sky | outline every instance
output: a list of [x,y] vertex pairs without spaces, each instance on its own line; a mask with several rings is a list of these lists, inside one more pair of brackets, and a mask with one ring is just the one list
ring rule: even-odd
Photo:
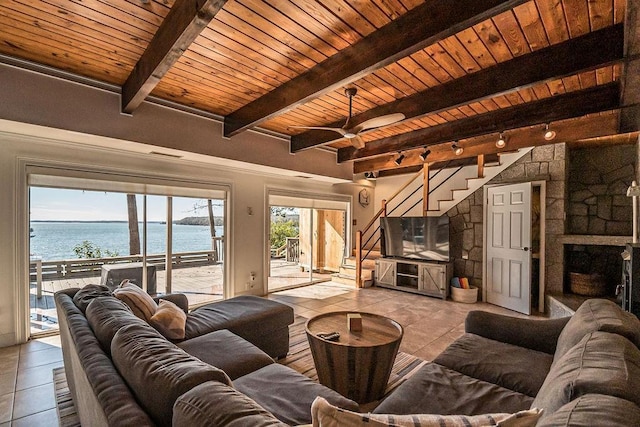
[[[127,210],[126,194],[122,193],[62,189],[35,187],[30,188],[30,206],[31,220],[98,221],[111,220],[128,221]],[[208,216],[206,207],[194,213],[193,209],[196,204],[206,206],[206,201],[202,199],[181,197],[173,197],[173,219],[177,220],[189,216]],[[147,221],[166,221],[166,196],[147,196]],[[138,219],[142,222],[143,214],[143,204],[142,195],[137,195]],[[214,201],[214,215],[222,216],[222,201]]]

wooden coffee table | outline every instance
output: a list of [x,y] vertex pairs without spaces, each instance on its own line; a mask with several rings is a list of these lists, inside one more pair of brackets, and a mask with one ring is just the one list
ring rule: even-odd
[[[359,403],[368,403],[383,397],[403,334],[402,326],[394,320],[378,315],[359,312],[346,311],[321,314],[308,320],[306,324],[306,331],[318,377],[320,383]],[[350,332],[347,325],[347,316],[350,312],[360,314],[362,318],[362,332]],[[330,341],[320,338],[317,334],[338,331],[340,335],[339,341]]]

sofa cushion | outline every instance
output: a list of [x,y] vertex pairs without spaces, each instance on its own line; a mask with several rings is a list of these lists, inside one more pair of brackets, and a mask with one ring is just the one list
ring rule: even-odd
[[288,325],[293,323],[294,316],[292,308],[284,304],[264,298],[255,296],[241,296],[210,304],[195,309],[188,314],[185,335],[186,340],[218,330],[227,329],[255,345],[273,357],[285,356],[288,351],[289,343]]
[[578,343],[587,333],[598,331],[608,332],[618,334],[625,337],[630,340],[638,347],[640,347],[640,320],[633,314],[623,311],[618,305],[611,301],[602,299],[591,299],[584,302],[576,311],[562,331],[558,339],[556,350],[554,357],[554,362],[564,355],[567,351]]
[[179,340],[184,339],[185,334],[186,314],[184,311],[175,304],[167,300],[160,300],[159,303],[158,308],[149,320],[149,324],[152,326],[166,338],[172,340]]
[[202,335],[216,330],[227,329],[242,336],[240,332],[251,333],[258,324],[261,330],[273,330],[293,323],[293,310],[287,305],[261,297],[251,296],[240,296],[207,305],[195,309],[188,315],[186,329],[186,339]]
[[195,387],[178,398],[173,409],[173,427],[215,426],[238,427],[287,427],[284,424],[250,398],[228,386],[215,381],[209,381]]
[[640,351],[628,340],[620,335],[603,332],[593,332],[584,336],[582,340],[554,363],[549,374],[534,401],[532,406],[545,409],[544,418],[552,414],[564,405],[580,396],[590,393],[596,393],[619,397],[640,404],[640,369]]
[[130,324],[138,324],[145,325],[145,322],[133,314],[127,305],[121,301],[112,296],[94,298],[88,306],[86,312],[86,317],[95,335],[103,349],[107,354],[111,355],[111,343],[114,336],[119,329]]
[[113,292],[113,295],[127,304],[134,314],[143,320],[148,322],[157,309],[157,304],[146,292],[136,285],[127,281],[122,282]]
[[233,380],[239,377],[259,369],[274,362],[272,358],[261,350],[247,341],[227,330],[220,330],[181,342],[176,345],[188,353],[211,365],[219,368],[226,372],[229,377]]
[[352,410],[358,410],[357,404],[334,391],[289,368],[277,363],[274,363],[239,378],[233,382],[235,388],[248,396],[283,422],[292,425],[311,423],[311,406],[314,399],[318,396],[323,397],[333,404],[337,406]]
[[543,383],[549,371],[554,357],[550,354],[496,341],[473,334],[467,333],[455,341],[436,358],[434,362],[471,377],[495,384],[530,396],[535,397]]
[[60,335],[64,357],[66,374],[70,388],[84,408],[78,416],[88,417],[93,422],[98,422],[104,417],[109,425],[115,426],[126,425],[134,425],[138,427],[151,427],[155,425],[146,412],[142,409],[124,380],[119,374],[108,355],[102,348],[86,318],[74,303],[69,290],[57,291],[54,296],[61,328]]
[[417,413],[475,415],[490,413],[513,413],[530,408],[534,398],[484,381],[467,376],[435,363],[428,363],[398,387],[375,408],[374,413],[384,413],[404,415]]
[[171,425],[173,406],[178,397],[195,386],[207,381],[218,381],[230,386],[231,382],[226,374],[221,370],[205,363],[183,351],[168,341],[149,325],[133,325],[122,327],[114,336],[111,347],[114,364],[142,406],[159,426]]
[[585,427],[600,426],[617,427],[636,426],[640,425],[640,407],[631,402],[616,397],[598,394],[588,394],[577,398],[563,406],[552,414],[541,421],[537,427]]
[[84,313],[86,312],[86,308],[93,299],[102,296],[112,296],[111,290],[107,286],[96,284],[89,284],[77,291],[73,297],[73,301],[76,306]]
[[406,415],[388,414],[357,413],[336,407],[328,403],[325,399],[317,397],[312,404],[312,411],[313,427],[481,427],[485,426],[534,427],[540,416],[540,411],[533,409],[512,414],[506,413],[474,415],[473,416],[455,415],[417,414]]

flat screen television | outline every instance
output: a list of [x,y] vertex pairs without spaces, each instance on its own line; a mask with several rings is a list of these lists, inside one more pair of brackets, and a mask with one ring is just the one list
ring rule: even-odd
[[449,261],[449,218],[446,214],[439,217],[381,217],[381,247],[383,256],[438,261]]

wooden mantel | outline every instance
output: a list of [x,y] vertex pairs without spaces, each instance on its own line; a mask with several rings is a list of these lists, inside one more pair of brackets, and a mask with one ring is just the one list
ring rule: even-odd
[[620,236],[598,235],[564,235],[559,237],[560,243],[565,244],[590,245],[607,246],[624,246],[628,243],[632,242],[632,236]]

